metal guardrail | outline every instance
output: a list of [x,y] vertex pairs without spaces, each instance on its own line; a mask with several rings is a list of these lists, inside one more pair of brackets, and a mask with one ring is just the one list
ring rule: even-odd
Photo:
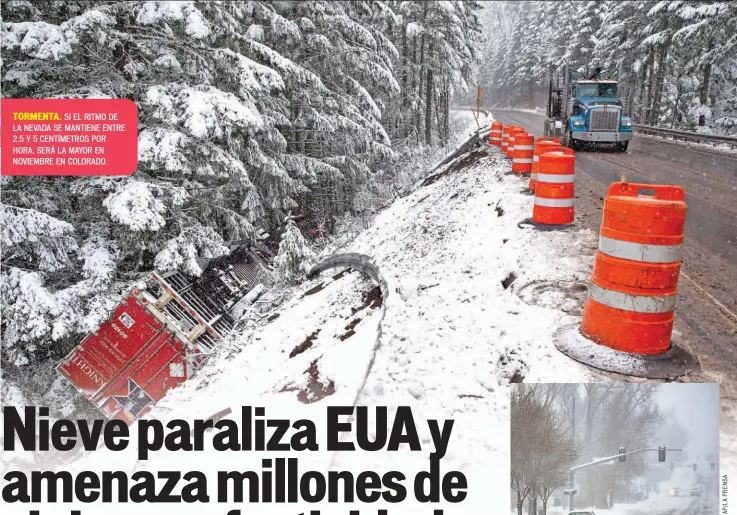
[[321,261],[311,268],[307,275],[308,279],[313,278],[318,274],[329,269],[339,267],[350,267],[365,273],[378,283],[383,297],[386,301],[390,293],[387,281],[382,275],[378,267],[370,256],[357,253],[344,253],[332,255]]
[[737,137],[712,135],[672,129],[663,128],[637,124],[632,124],[637,132],[663,137],[668,137],[685,141],[698,143],[725,144],[729,145],[733,148],[737,148]]

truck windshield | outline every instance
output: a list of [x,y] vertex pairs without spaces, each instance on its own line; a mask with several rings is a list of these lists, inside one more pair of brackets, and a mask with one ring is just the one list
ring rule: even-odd
[[617,92],[617,83],[587,83],[585,84],[578,84],[576,88],[576,97],[607,97],[616,98]]

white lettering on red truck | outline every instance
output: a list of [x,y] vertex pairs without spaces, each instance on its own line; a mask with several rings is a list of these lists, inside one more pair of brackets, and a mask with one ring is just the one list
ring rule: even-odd
[[128,337],[126,333],[117,325],[115,323],[111,323],[111,325],[114,331],[116,331],[123,339],[127,339]]
[[82,356],[80,353],[77,353],[70,362],[75,365],[88,377],[98,384],[103,385],[105,381],[104,377],[94,370],[89,364]]

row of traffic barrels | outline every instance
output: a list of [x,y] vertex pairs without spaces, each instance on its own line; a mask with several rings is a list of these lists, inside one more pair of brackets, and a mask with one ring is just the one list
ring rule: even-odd
[[[683,187],[616,182],[610,185],[604,203],[598,249],[596,253],[580,330],[583,335],[596,343],[618,351],[641,355],[657,355],[666,353],[670,349],[687,207]],[[511,173],[525,177],[529,175],[528,190],[534,192],[533,221],[537,224],[548,226],[572,224],[574,219],[575,155],[570,148],[562,146],[559,139],[548,137],[535,138],[520,127],[493,121],[488,144],[498,147],[512,162]]]
[[534,194],[532,218],[535,223],[546,225],[566,225],[574,222],[574,202],[575,156],[570,148],[562,146],[559,139],[550,137],[534,138],[524,128],[512,125],[503,126],[499,121],[492,122],[489,144],[500,147],[500,150],[512,161],[511,172],[525,177],[529,175],[528,191]]

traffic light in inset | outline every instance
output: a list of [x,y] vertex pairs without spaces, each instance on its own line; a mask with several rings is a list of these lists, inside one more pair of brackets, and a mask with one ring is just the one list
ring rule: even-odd
[[696,471],[697,469],[697,465],[695,462],[693,465],[693,471]]
[[666,447],[659,447],[658,452],[658,461],[661,462],[665,462],[666,460]]
[[620,446],[619,449],[619,462],[626,462],[626,457],[625,455],[626,451],[626,447],[622,446]]

